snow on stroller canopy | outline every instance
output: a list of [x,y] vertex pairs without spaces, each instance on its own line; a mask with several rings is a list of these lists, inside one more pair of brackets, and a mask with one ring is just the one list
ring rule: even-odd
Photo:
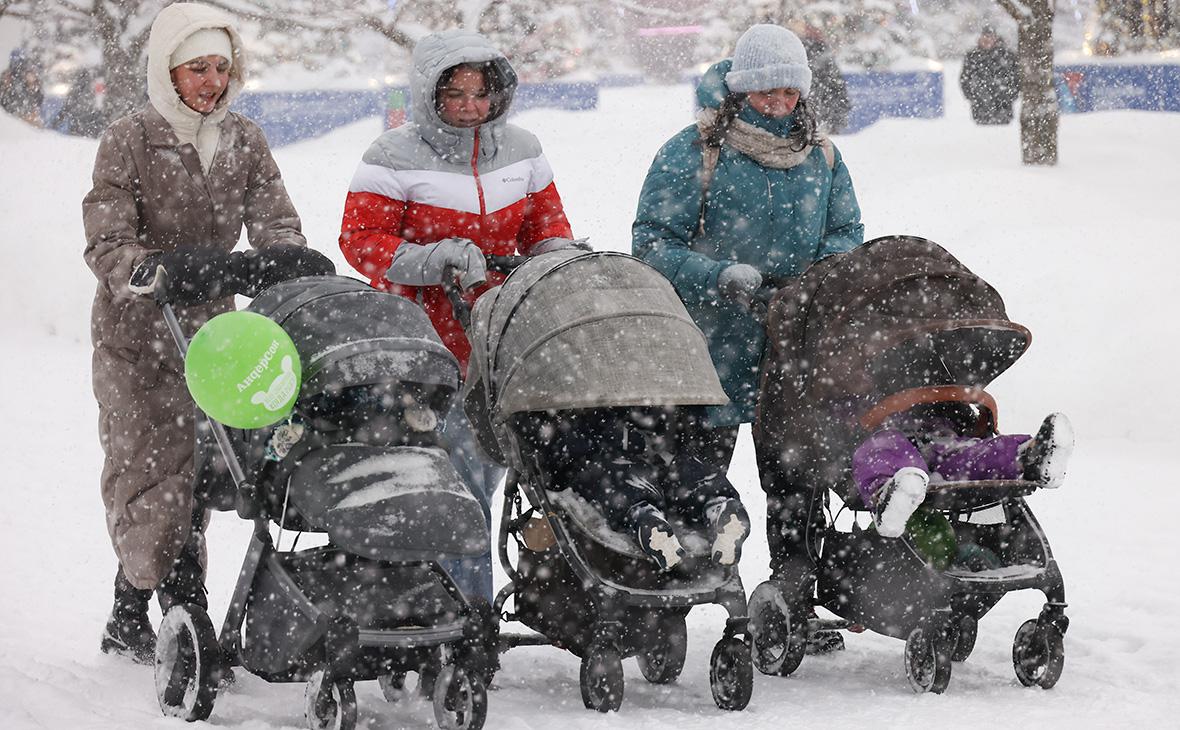
[[1010,367],[1026,350],[1032,337],[1027,329],[1009,320],[1002,299],[995,289],[935,243],[917,237],[895,236],[875,239],[846,254],[826,258],[809,268],[804,275],[779,291],[771,307],[767,328],[774,344],[774,366],[792,374],[798,397],[805,399],[869,396],[868,401],[908,388],[932,385],[985,386]]
[[317,276],[288,281],[269,289],[251,303],[249,309],[276,320],[292,338],[301,356],[303,371],[302,397],[354,386],[404,382],[442,388],[453,392],[458,389],[460,378],[458,362],[442,343],[425,312],[409,299],[379,291],[357,280],[339,276]]
[[473,348],[474,377],[482,381],[493,422],[502,423],[518,412],[637,405],[718,405],[727,402],[708,352],[706,341],[667,280],[658,271],[633,257],[611,252],[562,252],[535,257],[516,270],[501,286],[489,291],[475,305],[469,337]]

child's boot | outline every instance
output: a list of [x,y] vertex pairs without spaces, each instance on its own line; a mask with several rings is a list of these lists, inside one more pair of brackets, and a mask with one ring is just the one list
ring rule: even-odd
[[705,516],[712,529],[713,539],[711,551],[713,562],[723,566],[735,565],[740,559],[741,548],[750,531],[750,520],[740,500],[732,498],[719,497],[706,504]]
[[909,519],[926,497],[929,478],[925,472],[915,467],[904,467],[896,472],[876,493],[873,517],[878,533],[884,537],[898,537],[902,535]]
[[140,664],[154,664],[156,637],[148,616],[148,608],[151,591],[136,589],[126,578],[121,566],[116,574],[114,606],[103,633],[100,648],[103,653],[123,655]]
[[685,551],[663,513],[646,502],[631,508],[628,517],[633,528],[640,548],[658,565],[660,571],[671,570],[685,558]]
[[1067,417],[1061,413],[1053,413],[1046,417],[1034,438],[1023,445],[1018,457],[1023,474],[1023,479],[1033,482],[1044,488],[1057,488],[1064,482],[1066,465],[1072,453],[1074,442],[1073,428]]

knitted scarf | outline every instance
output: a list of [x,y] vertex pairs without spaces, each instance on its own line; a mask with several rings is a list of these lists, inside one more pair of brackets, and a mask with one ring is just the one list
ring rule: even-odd
[[[807,159],[812,149],[810,144],[799,150],[792,149],[793,141],[777,135],[744,121],[734,118],[730,123],[725,139],[724,144],[752,158],[761,165],[774,169],[788,169],[798,165]],[[702,138],[706,137],[717,121],[717,110],[713,108],[704,108],[697,114],[697,125]]]
[[[764,167],[775,169],[788,169],[803,163],[811,153],[813,146],[809,144],[800,150],[791,149],[792,141],[735,118],[730,123],[723,144],[750,157]],[[704,236],[704,220],[709,187],[720,155],[720,147],[702,144],[703,167],[702,174],[702,194],[698,217],[697,236]],[[716,123],[718,112],[713,108],[704,108],[697,114],[697,125],[702,141],[707,137]],[[834,164],[834,149],[827,137],[819,137],[818,140],[830,170]]]

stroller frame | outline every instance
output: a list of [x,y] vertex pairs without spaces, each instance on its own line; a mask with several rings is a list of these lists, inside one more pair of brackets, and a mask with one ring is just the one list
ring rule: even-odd
[[[503,507],[497,533],[498,558],[510,582],[497,593],[491,610],[500,621],[523,621],[521,599],[530,582],[521,567],[529,551],[522,531],[539,514],[553,538],[553,567],[568,572],[569,583],[576,582],[595,617],[587,641],[570,641],[568,637],[542,633],[515,634],[499,632],[488,654],[497,655],[519,645],[549,645],[567,648],[581,657],[579,683],[584,706],[604,713],[621,707],[624,689],[622,658],[635,655],[645,678],[654,683],[674,682],[683,668],[687,638],[684,617],[695,604],[716,603],[729,613],[721,638],[714,647],[710,662],[710,684],[715,703],[724,710],[743,710],[752,695],[753,669],[744,588],[736,565],[724,568],[724,579],[709,586],[668,591],[627,586],[602,574],[593,566],[586,549],[573,537],[572,517],[553,503],[542,486],[544,479],[534,459],[506,473]],[[465,332],[471,330],[471,312],[449,274],[442,285]],[[488,256],[489,268],[508,274],[506,286],[519,266],[529,260],[525,256]],[[659,625],[652,628],[659,642],[640,641],[629,620],[638,612]],[[509,538],[515,540],[519,551],[515,565],[509,555]],[[573,259],[555,265],[550,271],[556,271],[577,261]],[[619,256],[610,252],[593,252],[588,257]],[[514,611],[504,610],[509,597],[514,597]],[[546,618],[538,605],[536,612],[538,620]]]
[[[789,555],[782,570],[754,590],[749,601],[755,665],[765,674],[785,676],[794,672],[802,661],[809,638],[820,632],[871,630],[906,641],[904,668],[913,691],[942,693],[949,684],[952,663],[966,660],[974,648],[979,620],[1009,591],[1039,589],[1047,599],[1038,617],[1022,623],[1013,641],[1013,667],[1022,684],[1050,689],[1060,677],[1064,660],[1063,636],[1068,628],[1064,581],[1045,534],[1024,498],[1037,488],[1034,483],[1020,480],[957,481],[930,486],[923,506],[943,512],[967,543],[990,549],[1004,564],[981,569],[937,568],[922,555],[909,535],[888,539],[855,525],[850,532],[841,531],[822,517],[831,489],[817,486],[812,490],[805,539],[806,556]],[[1005,519],[992,525],[968,522],[972,513],[999,507]],[[822,606],[840,618],[823,620],[814,616],[813,606]],[[868,510],[858,499],[846,499],[843,507],[857,513]]]
[[[280,551],[272,539],[264,500],[247,478],[225,426],[211,418],[207,421],[236,489],[235,510],[241,518],[253,521],[253,531],[220,632],[215,634],[206,610],[191,603],[170,608],[160,628],[156,664],[156,686],[162,712],[189,721],[206,719],[211,712],[221,681],[232,678],[232,666],[240,665],[268,682],[307,682],[305,712],[311,729],[351,730],[357,723],[357,706],[353,682],[379,678],[386,700],[395,701],[400,697],[405,673],[431,667],[439,672],[430,689],[436,718],[441,727],[480,729],[486,716],[486,691],[479,672],[465,668],[483,663],[477,655],[483,630],[480,618],[445,569],[434,559],[374,560],[331,547]],[[316,605],[301,587],[287,560],[317,553],[348,559],[377,570],[407,567],[427,567],[457,607],[456,619],[431,626],[388,629],[361,628],[338,607],[333,612]],[[251,668],[244,659],[241,644],[242,630],[258,581],[265,572],[270,589],[280,592],[291,614],[304,622],[298,647],[300,661],[289,670],[276,672]],[[154,295],[182,357],[187,353],[188,341],[171,306],[166,279]]]
[[[1029,588],[1041,590],[1047,599],[1038,617],[1022,624],[1013,642],[1013,666],[1021,684],[1050,688],[1058,681],[1064,662],[1063,636],[1067,628],[1064,582],[1045,535],[1024,499],[1038,485],[1017,479],[929,484],[923,506],[949,516],[960,539],[950,569],[942,569],[921,555],[911,537],[885,538],[870,530],[841,531],[824,519],[832,491],[853,513],[867,509],[853,481],[850,459],[858,445],[882,424],[881,418],[925,403],[958,402],[972,407],[975,437],[995,436],[996,404],[982,389],[1017,361],[1032,342],[1030,330],[1010,320],[1000,294],[939,245],[917,236],[897,235],[874,239],[847,253],[823,259],[774,294],[767,325],[774,347],[765,357],[755,437],[761,483],[768,496],[768,533],[772,557],[772,578],[752,592],[749,609],[757,665],[765,674],[786,675],[797,669],[809,640],[842,638],[831,629],[872,630],[906,640],[905,667],[910,686],[917,692],[944,692],[950,679],[951,662],[964,660],[974,647],[978,620],[1007,592]],[[986,524],[978,511],[995,507],[1003,520]],[[841,618],[825,621],[814,617],[819,604]]]

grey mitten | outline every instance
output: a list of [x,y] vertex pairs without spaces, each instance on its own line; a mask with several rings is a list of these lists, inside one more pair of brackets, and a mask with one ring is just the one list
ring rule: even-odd
[[571,239],[558,237],[553,237],[540,240],[531,250],[529,256],[537,256],[555,251],[571,249],[586,251],[588,252],[593,250],[589,243],[588,238]]
[[748,306],[757,290],[762,284],[762,275],[751,265],[740,263],[735,263],[722,270],[717,276],[717,288],[721,296],[732,301]]
[[458,276],[461,287],[465,290],[485,283],[487,277],[485,256],[481,249],[469,239],[451,238],[434,243],[419,245],[408,242],[398,247],[385,277],[392,283],[415,286],[440,286],[449,275]]

